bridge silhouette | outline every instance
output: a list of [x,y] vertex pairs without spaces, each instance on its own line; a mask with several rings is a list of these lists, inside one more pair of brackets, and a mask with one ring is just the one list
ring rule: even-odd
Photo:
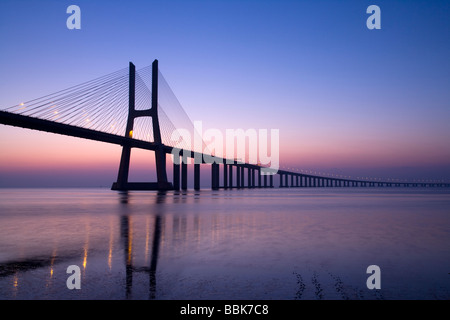
[[[111,190],[187,190],[188,181],[187,158],[194,159],[194,190],[200,190],[200,164],[211,164],[211,186],[212,190],[238,188],[274,188],[274,174],[279,175],[279,187],[439,187],[450,187],[450,183],[438,182],[402,182],[385,180],[353,179],[331,177],[274,169],[269,167],[221,157],[205,153],[205,149],[198,151],[187,145],[180,149],[171,143],[171,133],[178,128],[160,106],[158,94],[160,85],[164,86],[166,95],[164,99],[172,101],[178,107],[172,116],[180,116],[186,125],[192,125],[158,68],[158,59],[150,66],[137,70],[131,61],[129,67],[73,87],[36,99],[16,105],[0,111],[0,123],[2,124],[98,141],[122,146],[122,151],[117,179],[112,185]],[[130,182],[129,177],[131,148],[136,148],[154,151],[157,182]],[[173,177],[171,183],[167,177],[166,160],[168,154],[173,155]],[[204,161],[205,157],[214,158],[212,163]],[[222,180],[219,172],[222,165]]]

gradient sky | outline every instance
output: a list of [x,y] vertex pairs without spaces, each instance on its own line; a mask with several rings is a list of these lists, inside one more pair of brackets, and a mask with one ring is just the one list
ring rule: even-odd
[[[203,121],[203,128],[234,129],[280,129],[280,159],[282,168],[293,168],[355,176],[408,179],[450,179],[450,3],[446,1],[346,1],[271,1],[267,0],[213,1],[105,1],[61,0],[45,1],[1,0],[0,5],[0,109],[52,93],[128,66],[130,60],[139,68],[149,65],[157,58],[163,74],[191,119]],[[97,142],[0,125],[0,187],[23,186],[109,186],[115,180],[120,156],[120,147]],[[137,150],[133,153],[131,179],[138,180],[153,174],[146,167],[153,162],[153,154]],[[81,7],[81,30],[68,30],[66,9],[71,3]],[[368,30],[366,7],[376,3],[381,9],[381,30]]]

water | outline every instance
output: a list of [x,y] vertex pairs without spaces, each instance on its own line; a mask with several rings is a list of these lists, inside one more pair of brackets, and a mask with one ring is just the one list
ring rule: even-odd
[[[420,189],[346,188],[342,189],[275,189],[232,191],[209,191],[159,194],[152,192],[119,193],[104,189],[0,189],[0,299],[290,299],[450,299],[450,191],[446,189]],[[381,272],[381,290],[368,290],[366,268],[371,265],[379,265]],[[68,290],[66,282],[70,274],[65,273],[69,265],[78,265],[81,271],[81,290]]]

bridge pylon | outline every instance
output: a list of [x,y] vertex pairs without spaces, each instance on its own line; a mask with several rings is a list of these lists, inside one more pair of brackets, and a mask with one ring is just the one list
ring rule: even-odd
[[[154,60],[152,64],[152,87],[151,108],[146,110],[136,110],[135,105],[135,95],[136,73],[135,66],[131,61],[129,64],[129,109],[126,129],[124,142],[122,146],[122,153],[118,173],[117,182],[113,183],[111,190],[173,190],[173,185],[167,181],[166,162],[166,155],[162,141],[161,136],[158,115],[158,60]],[[152,122],[153,134],[155,146],[155,154],[157,177],[157,182],[128,182],[133,133],[134,120],[139,117],[152,117]]]

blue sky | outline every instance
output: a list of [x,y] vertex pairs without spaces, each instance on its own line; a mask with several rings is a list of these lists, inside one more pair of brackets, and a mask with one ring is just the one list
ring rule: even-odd
[[[338,171],[353,175],[370,172],[375,176],[450,178],[450,149],[448,145],[450,134],[450,61],[450,3],[446,1],[231,1],[4,1],[0,1],[0,104],[3,108],[44,95],[126,67],[131,60],[139,67],[147,66],[155,59],[159,60],[162,72],[192,120],[202,120],[205,128],[253,128],[280,129],[281,162],[286,167]],[[46,134],[22,129],[0,126],[0,146],[9,156],[0,160],[0,171],[12,173],[20,169],[8,167],[7,161],[23,155],[10,146],[12,138],[16,147],[27,148],[31,140],[44,146],[67,141],[73,149],[80,148],[90,143],[69,138],[63,140]],[[76,3],[81,9],[81,30],[67,30],[66,25],[66,7]],[[381,30],[368,30],[366,26],[366,7],[376,3],[381,9]],[[111,168],[118,163],[116,151],[103,150],[111,153]],[[57,157],[55,164],[59,165],[66,160]]]

